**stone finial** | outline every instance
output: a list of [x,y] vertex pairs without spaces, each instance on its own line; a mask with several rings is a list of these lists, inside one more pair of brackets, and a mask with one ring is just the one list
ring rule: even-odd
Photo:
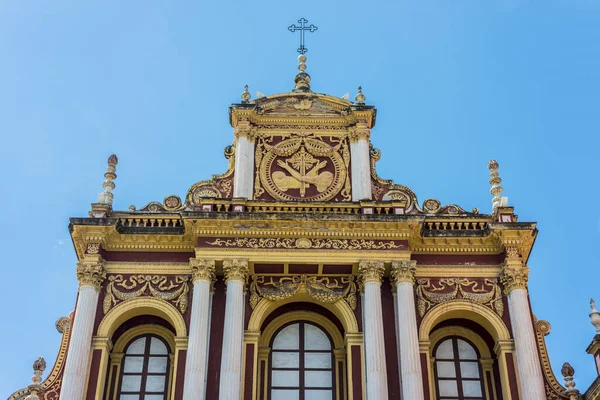
[[306,62],[307,58],[304,54],[298,55],[298,61],[299,63],[298,68],[300,71],[295,77],[295,86],[292,92],[297,93],[304,93],[311,92],[310,86],[311,80],[310,75],[305,72],[306,68]]
[[362,91],[362,86],[358,86],[358,92],[356,96],[355,95],[355,99],[358,105],[364,105],[365,103],[366,98]]
[[561,373],[565,380],[566,394],[568,394],[570,399],[573,400],[577,399],[579,394],[579,390],[575,389],[576,384],[573,377],[575,372],[573,367],[566,361],[561,368]]
[[106,179],[103,184],[104,191],[98,195],[98,204],[112,205],[114,194],[113,196],[112,191],[115,187],[114,180],[117,177],[116,172],[116,166],[118,163],[118,159],[116,155],[112,154],[108,159],[108,164],[107,171],[104,175]]
[[245,84],[245,88],[243,93],[241,94],[242,104],[248,104],[251,97],[251,95],[249,92],[249,86]]
[[492,159],[488,163],[488,168],[490,172],[490,177],[489,182],[492,186],[490,192],[494,197],[492,201],[492,206],[494,214],[502,203],[502,199],[501,195],[503,192],[503,188],[499,185],[502,181],[498,174],[499,164],[496,160]]
[[596,309],[596,305],[594,299],[590,299],[590,306],[592,311],[589,315],[591,320],[592,325],[596,328],[596,333],[600,335],[600,312]]
[[43,357],[39,357],[38,359],[34,361],[33,366],[34,373],[31,379],[31,384],[28,386],[29,394],[24,400],[39,400],[38,393],[41,389],[42,375],[46,367],[46,363]]

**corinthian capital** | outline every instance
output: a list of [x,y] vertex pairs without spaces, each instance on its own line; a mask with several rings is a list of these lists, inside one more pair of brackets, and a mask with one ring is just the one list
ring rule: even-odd
[[223,262],[223,268],[225,276],[225,281],[233,280],[237,280],[241,281],[245,283],[247,280],[249,270],[248,267],[248,259],[225,259]]
[[404,260],[400,261],[392,261],[392,270],[391,272],[392,282],[397,285],[402,282],[406,282],[414,284],[415,279],[416,265],[416,261],[410,260]]
[[92,257],[87,256],[81,261],[77,263],[76,274],[81,286],[88,285],[95,287],[99,291],[103,282],[106,277],[106,272],[104,268],[103,261],[100,256]]
[[373,282],[381,284],[382,279],[384,271],[384,261],[361,261],[359,264],[359,270],[362,279],[362,283],[366,283]]
[[206,280],[211,282],[215,280],[215,259],[202,259],[190,258],[190,265],[192,272],[192,281],[201,280]]
[[250,140],[254,140],[255,133],[256,129],[252,127],[251,123],[247,120],[239,120],[234,130],[234,134],[236,138],[246,137]]
[[500,279],[504,287],[504,290],[507,295],[512,291],[516,289],[527,289],[528,276],[529,272],[529,268],[525,265],[514,267],[506,264],[500,276]]

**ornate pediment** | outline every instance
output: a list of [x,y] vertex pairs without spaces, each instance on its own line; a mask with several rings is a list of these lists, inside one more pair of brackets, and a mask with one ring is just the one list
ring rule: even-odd
[[300,116],[317,115],[335,115],[340,116],[348,114],[352,103],[346,100],[336,98],[329,96],[314,94],[295,94],[291,93],[282,95],[260,98],[255,101],[257,114],[262,115]]

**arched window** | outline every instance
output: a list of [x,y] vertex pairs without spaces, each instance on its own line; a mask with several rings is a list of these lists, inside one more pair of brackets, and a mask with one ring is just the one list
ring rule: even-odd
[[482,377],[478,354],[474,346],[464,339],[456,336],[444,339],[438,345],[434,353],[435,361],[435,378],[437,395],[437,399],[442,400],[481,400],[485,399]]
[[162,339],[157,336],[148,334],[134,339],[126,348],[123,360],[118,395],[118,399],[123,400],[163,400],[167,398],[168,384],[169,358],[169,350],[167,345]]
[[335,383],[334,370],[334,358],[331,339],[320,327],[307,322],[297,322],[285,326],[275,335],[271,346],[269,380],[269,400],[334,400],[334,387]]

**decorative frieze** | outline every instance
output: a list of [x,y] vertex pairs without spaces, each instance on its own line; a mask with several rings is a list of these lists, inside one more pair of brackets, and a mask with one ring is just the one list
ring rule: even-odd
[[215,259],[202,259],[190,258],[190,266],[192,270],[192,281],[201,280],[207,280],[211,282],[215,280]]
[[359,271],[361,275],[361,283],[364,284],[371,282],[375,282],[381,284],[382,279],[384,271],[384,261],[361,261],[359,264]]
[[482,281],[477,281],[464,278],[448,278],[440,279],[436,282],[432,279],[427,278],[417,279],[416,295],[417,293],[417,308],[420,316],[422,317],[435,305],[450,301],[457,299],[465,299],[489,307],[501,317],[504,315],[504,307],[501,290],[496,279],[485,279]]
[[259,276],[253,275],[250,287],[250,304],[253,310],[262,298],[273,301],[278,301],[286,299],[295,295],[303,287],[305,287],[309,295],[320,303],[334,303],[342,299],[346,301],[353,310],[356,309],[357,304],[356,287],[354,276],[337,276],[333,277],[298,275],[294,276],[276,277]]
[[326,239],[304,238],[225,238],[212,238],[202,242],[206,245],[213,247],[240,248],[261,249],[317,249],[340,250],[383,250],[404,249],[405,245],[399,241],[387,240],[389,241],[376,240],[354,239]]
[[223,261],[223,269],[225,276],[225,281],[233,280],[237,280],[241,281],[245,283],[247,281],[248,273],[248,259],[227,259]]
[[396,285],[402,282],[406,282],[414,284],[415,279],[416,265],[416,261],[412,260],[404,260],[400,261],[392,261],[392,270],[391,272],[392,282]]
[[119,275],[109,275],[103,305],[103,310],[105,314],[119,302],[134,299],[143,296],[152,296],[170,302],[179,309],[184,314],[188,309],[189,278],[185,276],[137,275],[126,277]]

